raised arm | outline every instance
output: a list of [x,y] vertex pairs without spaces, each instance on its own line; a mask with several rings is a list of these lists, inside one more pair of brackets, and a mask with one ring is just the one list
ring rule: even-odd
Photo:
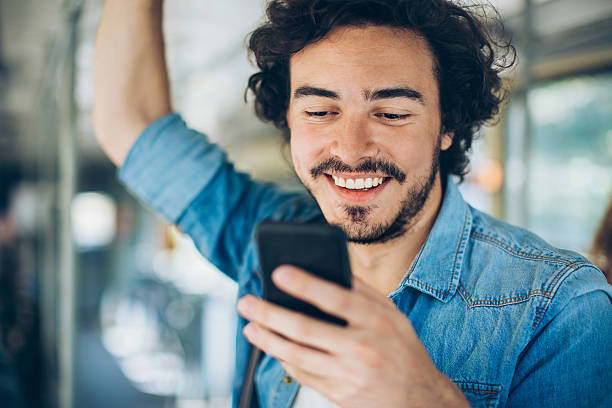
[[102,148],[112,161],[118,165],[122,164],[130,148],[141,132],[148,124],[172,110],[170,100],[169,84],[164,49],[162,26],[163,0],[107,0],[104,9],[96,40],[93,72],[94,86],[94,102],[92,118],[95,134]]

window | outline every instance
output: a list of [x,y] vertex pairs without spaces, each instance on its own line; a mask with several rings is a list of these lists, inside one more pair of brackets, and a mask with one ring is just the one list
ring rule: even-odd
[[527,152],[526,200],[525,204],[526,226],[556,246],[586,252],[599,221],[612,194],[612,71],[576,76],[540,84],[528,92],[528,107],[531,119],[530,136]]

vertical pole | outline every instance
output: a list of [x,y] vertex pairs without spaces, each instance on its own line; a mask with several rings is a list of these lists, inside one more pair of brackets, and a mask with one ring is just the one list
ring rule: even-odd
[[71,229],[71,204],[76,188],[76,156],[75,152],[76,138],[76,111],[74,95],[75,81],[75,60],[77,41],[77,35],[80,7],[67,3],[66,10],[67,44],[60,86],[58,90],[59,128],[58,165],[58,210],[59,216],[58,241],[59,305],[58,357],[59,367],[59,408],[73,408],[74,402],[74,365],[76,308],[75,293],[76,282],[75,265],[75,257]]
[[532,0],[524,0],[522,40],[520,44],[522,53],[521,63],[522,67],[522,84],[507,112],[507,122],[510,124],[507,129],[506,140],[506,181],[504,185],[504,217],[507,222],[525,227],[529,227],[529,190],[528,181],[530,172],[531,138],[532,126],[531,113],[529,109],[529,91],[532,85],[532,44],[534,40],[533,29],[533,13]]
[[523,123],[524,129],[522,159],[523,157],[523,167],[521,195],[521,225],[525,227],[529,227],[529,189],[528,182],[530,174],[531,162],[530,164],[531,154],[532,121],[529,103],[529,93],[531,89],[533,81],[533,43],[535,39],[533,21],[533,0],[525,0],[524,29],[524,56],[525,83],[523,93],[524,121]]

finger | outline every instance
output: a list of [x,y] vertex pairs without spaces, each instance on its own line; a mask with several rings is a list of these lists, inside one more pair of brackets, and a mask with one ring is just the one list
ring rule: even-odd
[[244,327],[243,332],[248,341],[269,355],[274,357],[285,364],[295,367],[314,376],[336,375],[337,365],[331,355],[322,351],[311,348],[294,342],[277,334],[261,325],[251,322]]
[[277,286],[282,290],[297,298],[305,301],[332,315],[342,318],[350,323],[358,323],[359,321],[368,310],[368,304],[367,297],[362,294],[343,287],[337,284],[318,277],[299,268],[289,265],[284,265],[277,268],[272,274],[272,278]]
[[296,342],[330,353],[337,353],[345,341],[347,328],[319,320],[277,305],[267,301],[249,295],[240,299],[238,303],[238,312],[246,319],[261,325]]

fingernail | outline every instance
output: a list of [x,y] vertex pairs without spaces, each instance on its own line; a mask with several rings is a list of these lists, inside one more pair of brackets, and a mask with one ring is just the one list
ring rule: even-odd
[[277,268],[272,274],[272,278],[275,283],[287,283],[290,278],[292,272],[290,268],[280,266],[282,267]]
[[250,323],[243,328],[243,333],[245,337],[249,338],[253,336],[255,330],[254,329],[252,324]]
[[240,313],[243,314],[247,313],[250,307],[251,301],[247,298],[244,297],[240,299],[239,300],[237,304],[237,308]]

